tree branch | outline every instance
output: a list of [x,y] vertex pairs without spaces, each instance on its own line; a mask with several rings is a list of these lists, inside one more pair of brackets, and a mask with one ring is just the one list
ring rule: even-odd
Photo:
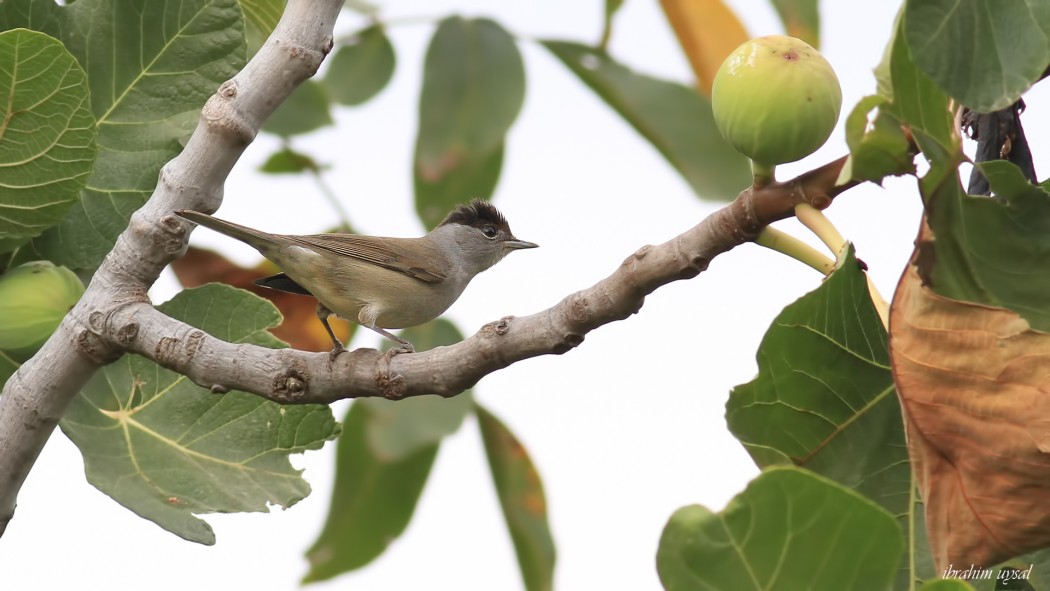
[[[545,354],[562,354],[579,345],[589,331],[632,315],[642,307],[645,296],[671,281],[692,278],[704,271],[714,257],[756,237],[769,223],[792,216],[797,203],[808,203],[820,208],[828,207],[835,196],[853,185],[833,186],[845,161],[845,156],[790,181],[748,188],[733,202],[704,219],[700,224],[659,246],[645,246],[627,258],[613,274],[589,288],[570,295],[551,308],[523,318],[507,317],[485,325],[477,334],[455,345],[412,354],[387,355],[372,349],[360,349],[331,358],[328,353],[311,353],[288,349],[276,350],[253,345],[228,343],[161,313],[146,303],[123,307],[110,314],[106,333],[126,336],[119,345],[192,379],[195,383],[220,394],[234,389],[253,393],[283,404],[327,403],[346,398],[381,396],[392,399],[427,394],[454,396],[475,384],[486,375],[521,360]],[[237,365],[227,362],[235,357]]]
[[172,210],[186,208],[213,212],[221,202],[223,183],[244,149],[253,140],[263,122],[300,82],[313,75],[332,46],[333,26],[343,0],[290,0],[279,24],[267,42],[239,74],[222,85],[203,108],[200,121],[183,152],[162,169],[156,190],[147,203],[131,217],[130,223],[92,279],[85,294],[45,345],[8,380],[0,397],[0,536],[13,515],[17,494],[35,460],[72,399],[98,368],[119,358],[132,334],[113,329],[112,317],[150,305],[147,292],[167,264],[186,250],[186,226],[171,215]]

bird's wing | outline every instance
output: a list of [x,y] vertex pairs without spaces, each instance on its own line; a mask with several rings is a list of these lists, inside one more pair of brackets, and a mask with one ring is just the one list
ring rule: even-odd
[[284,292],[310,296],[314,295],[283,273],[280,273],[275,275],[263,278],[256,279],[253,283],[260,286]]
[[306,236],[286,236],[305,246],[364,261],[408,276],[427,283],[438,283],[446,279],[452,271],[446,258],[422,252],[417,245],[420,239],[404,238],[381,238],[349,234],[321,234]]

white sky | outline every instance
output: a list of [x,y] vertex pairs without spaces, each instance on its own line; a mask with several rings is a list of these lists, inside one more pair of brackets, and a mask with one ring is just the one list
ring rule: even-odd
[[[558,553],[558,589],[658,589],[654,556],[661,530],[675,508],[697,502],[719,511],[758,471],[724,425],[724,405],[730,388],[755,376],[754,351],[771,320],[787,304],[819,284],[819,276],[801,264],[750,244],[721,256],[699,278],[669,285],[649,297],[640,314],[593,332],[571,353],[520,362],[481,381],[475,393],[521,437],[543,476]],[[476,279],[448,314],[467,335],[500,316],[532,314],[601,279],[641,245],[668,241],[720,206],[699,200],[660,155],[547,52],[531,42],[522,42],[528,85],[524,108],[508,139],[504,170],[495,200],[519,237],[540,243],[542,248],[513,255]],[[319,532],[329,504],[335,445],[294,459],[316,492],[290,510],[271,513],[206,516],[219,537],[214,548],[188,543],[125,510],[85,482],[80,454],[62,434],[54,435],[20,494],[18,512],[0,543],[0,589],[294,589],[308,567],[302,556]],[[474,421],[445,441],[416,513],[405,535],[371,566],[313,589],[447,589],[487,591],[522,587]],[[379,97],[361,108],[336,112],[339,127],[297,141],[296,146],[335,166],[329,176],[361,232],[393,236],[422,234],[412,203],[411,161],[423,56],[432,26],[406,23],[390,30],[399,61],[393,82]],[[919,200],[911,179],[855,189],[840,197],[828,213],[866,261],[881,291],[889,297],[909,254],[919,215]],[[843,116],[830,142],[813,156],[778,171],[785,179],[845,153],[841,121],[860,97],[875,92],[871,69],[879,62],[896,13],[896,3],[823,2],[823,50],[843,82]],[[261,229],[290,233],[317,232],[334,224],[328,207],[310,180],[261,176],[253,171],[278,144],[263,135],[249,149],[229,180],[221,216]],[[387,16],[490,16],[521,37],[595,41],[600,31],[602,2],[394,0],[382,3]],[[645,73],[688,82],[692,75],[656,1],[628,0],[617,19],[611,50],[613,56]],[[783,32],[767,1],[730,0],[753,36]],[[193,235],[194,244],[220,249],[246,265],[259,260],[251,248],[202,230]],[[1025,121],[1036,155],[1050,152],[1034,135],[1046,126],[1032,92]],[[176,291],[167,275],[152,293],[159,303]],[[794,220],[778,225],[817,245]],[[376,346],[378,337],[361,333],[354,346]],[[346,17],[338,28],[349,32],[360,24]],[[334,405],[337,418],[346,414],[347,402]],[[1046,158],[1035,167],[1045,177]]]

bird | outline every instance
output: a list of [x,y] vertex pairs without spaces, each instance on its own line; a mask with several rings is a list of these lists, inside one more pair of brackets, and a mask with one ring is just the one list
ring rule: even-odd
[[494,205],[480,198],[453,208],[442,222],[426,235],[418,238],[380,237],[341,233],[306,235],[272,234],[223,220],[198,211],[182,209],[173,212],[182,218],[248,244],[279,267],[283,272],[254,281],[257,285],[289,293],[312,296],[318,301],[317,315],[333,343],[332,358],[346,349],[329,326],[328,318],[333,315],[355,322],[399,344],[402,352],[415,352],[412,343],[386,330],[412,327],[431,321],[446,311],[460,296],[473,277],[497,263],[514,250],[537,248],[537,244],[521,240],[514,236],[505,217]]

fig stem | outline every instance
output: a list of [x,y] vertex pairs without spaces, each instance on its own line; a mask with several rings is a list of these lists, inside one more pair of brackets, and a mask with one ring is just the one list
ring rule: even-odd
[[869,294],[870,297],[884,327],[888,332],[889,326],[889,305],[878,290],[869,274],[865,272]]
[[751,159],[751,167],[753,178],[753,187],[757,189],[770,185],[775,181],[775,173],[776,165],[768,165],[759,163]]
[[837,257],[842,255],[847,242],[831,221],[819,210],[807,203],[800,203],[794,207],[796,218],[819,238]]
[[825,276],[829,275],[835,268],[835,261],[811,246],[791,235],[775,228],[768,226],[763,229],[755,240],[756,244],[784,254],[801,262],[816,270]]

